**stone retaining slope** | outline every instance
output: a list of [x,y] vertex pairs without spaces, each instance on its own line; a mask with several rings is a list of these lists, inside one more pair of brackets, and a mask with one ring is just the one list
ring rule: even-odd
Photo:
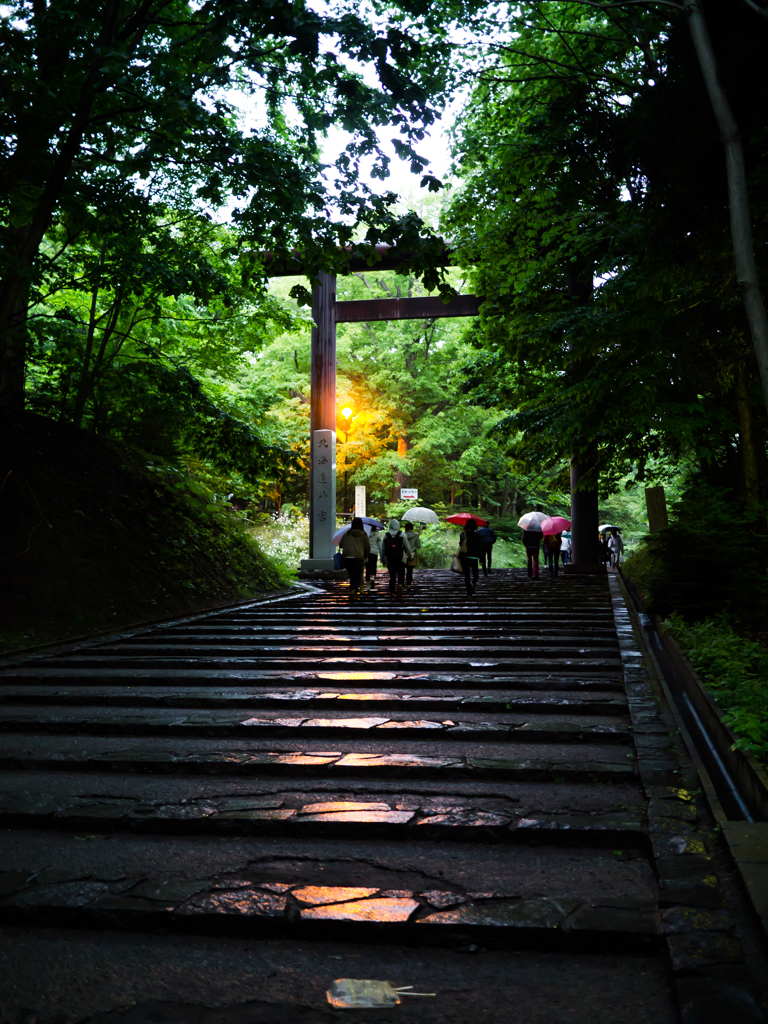
[[5,829],[0,866],[0,1019],[7,1024],[138,1021],[261,1024],[336,1020],[324,991],[336,977],[379,978],[437,994],[384,1011],[346,1011],[345,1019],[543,1024],[763,1020],[740,938],[739,909],[717,871],[710,821],[614,578],[578,576],[530,581],[518,570],[501,570],[480,581],[476,599],[464,600],[462,582],[448,573],[422,572],[416,591],[401,603],[379,592],[351,605],[342,583],[284,600],[232,610],[10,663],[0,672],[0,828]]

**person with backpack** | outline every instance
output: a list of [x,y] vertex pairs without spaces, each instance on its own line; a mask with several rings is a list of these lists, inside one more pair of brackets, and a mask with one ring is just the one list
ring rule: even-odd
[[543,537],[543,545],[546,565],[548,566],[550,575],[553,578],[558,576],[562,538],[560,533],[555,535],[547,535]]
[[384,538],[383,546],[387,569],[389,574],[389,592],[390,596],[402,597],[406,566],[404,559],[404,544],[403,535],[400,530],[399,520],[391,519],[388,526],[388,530]]
[[358,594],[362,586],[362,580],[364,567],[370,553],[370,544],[361,518],[356,517],[352,520],[350,529],[342,536],[339,545],[343,556],[344,566],[348,573],[350,584],[350,599],[354,599]]
[[492,571],[491,565],[492,559],[492,548],[497,538],[494,530],[489,525],[485,525],[477,530],[477,536],[480,543],[480,562],[485,576],[489,575]]

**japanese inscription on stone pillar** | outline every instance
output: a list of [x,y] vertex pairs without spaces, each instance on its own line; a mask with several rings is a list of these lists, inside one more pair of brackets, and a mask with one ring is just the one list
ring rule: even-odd
[[355,490],[355,515],[361,517],[366,516],[366,487],[363,485],[356,485]]
[[322,429],[313,432],[312,499],[313,518],[311,526],[313,538],[313,556],[316,558],[333,558],[332,536],[336,528],[336,436],[334,431]]

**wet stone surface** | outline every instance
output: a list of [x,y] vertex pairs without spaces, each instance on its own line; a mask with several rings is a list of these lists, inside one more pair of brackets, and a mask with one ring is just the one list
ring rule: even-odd
[[[0,671],[0,823],[6,835],[0,868],[0,962],[8,968],[0,985],[0,1019],[11,1024],[146,1023],[248,1024],[331,1021],[325,990],[335,977],[377,977],[438,994],[397,1007],[398,1021],[508,1024],[511,1005],[528,1024],[670,1024],[679,1019],[671,982],[691,975],[715,984],[718,971],[744,971],[743,954],[720,889],[689,775],[649,681],[646,661],[613,578],[572,576],[530,581],[521,572],[505,570],[481,579],[477,598],[465,603],[459,582],[447,573],[425,573],[402,604],[379,594],[351,605],[341,583],[280,603],[233,610],[15,663]],[[734,1003],[750,999],[748,979],[730,979]],[[681,988],[686,1014],[703,1004]]]

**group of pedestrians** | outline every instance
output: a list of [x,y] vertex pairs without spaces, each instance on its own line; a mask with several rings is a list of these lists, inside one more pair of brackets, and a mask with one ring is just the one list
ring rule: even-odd
[[411,522],[406,522],[403,530],[398,520],[391,518],[386,532],[372,526],[370,537],[365,533],[364,525],[360,517],[354,517],[350,529],[341,537],[340,544],[344,565],[348,573],[350,582],[350,598],[353,599],[376,588],[376,577],[379,560],[387,568],[389,579],[389,592],[391,596],[402,597],[404,588],[411,590],[413,586],[413,573],[418,564],[418,552],[421,546],[421,541]]
[[566,532],[548,535],[543,535],[541,530],[524,529],[521,534],[527,557],[527,574],[529,578],[539,578],[539,553],[543,550],[545,564],[551,577],[558,577],[560,563],[566,565],[570,558],[571,543],[570,534]]

